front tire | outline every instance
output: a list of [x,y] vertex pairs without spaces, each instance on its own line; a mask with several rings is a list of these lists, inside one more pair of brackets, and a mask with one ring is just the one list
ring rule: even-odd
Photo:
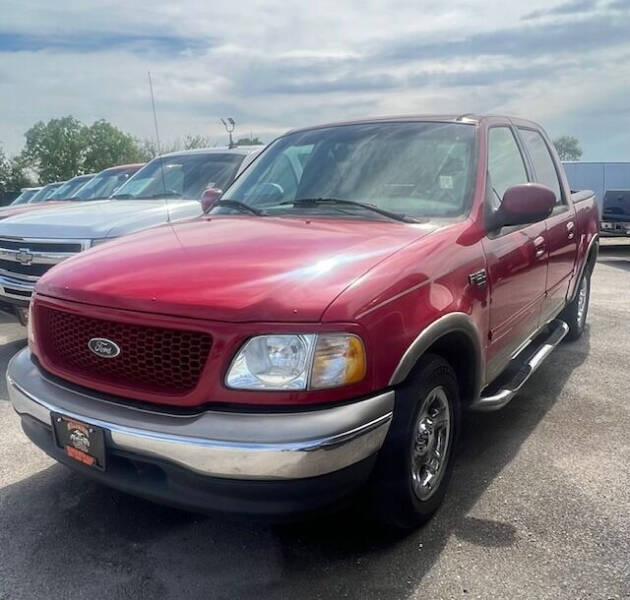
[[379,457],[371,483],[371,494],[374,507],[380,520],[389,525],[404,529],[414,528],[428,520],[442,503],[453,468],[454,447],[459,429],[460,418],[459,391],[456,375],[449,363],[437,355],[425,355],[420,360],[411,376],[396,392],[396,403],[392,423]]

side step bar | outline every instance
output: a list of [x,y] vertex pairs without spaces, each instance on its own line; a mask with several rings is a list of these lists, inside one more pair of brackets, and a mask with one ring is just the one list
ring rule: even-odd
[[547,338],[543,340],[530,357],[514,375],[511,379],[490,395],[482,395],[470,406],[471,410],[480,411],[493,411],[504,407],[519,391],[530,377],[539,367],[553,350],[559,344],[569,331],[569,327],[565,322],[556,319],[549,324],[550,332]]

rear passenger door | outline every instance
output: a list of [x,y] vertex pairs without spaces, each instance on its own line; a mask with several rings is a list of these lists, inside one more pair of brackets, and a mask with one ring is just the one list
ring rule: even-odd
[[538,130],[523,127],[519,127],[518,131],[531,163],[534,180],[552,189],[556,196],[556,203],[552,213],[547,220],[545,239],[548,255],[548,263],[545,300],[543,304],[541,317],[544,322],[556,316],[563,307],[573,271],[577,249],[578,235],[574,210],[564,192],[556,165],[546,140]]
[[[490,327],[487,354],[487,378],[490,382],[500,373],[520,346],[538,329],[541,310],[545,292],[547,265],[547,255],[545,247],[545,221],[527,225],[514,227],[503,227],[497,231],[490,231],[482,242],[486,256],[490,294]],[[527,171],[526,164],[511,126],[492,126],[488,131],[487,202],[494,208],[498,206],[505,192],[509,187],[528,182],[530,178]]]

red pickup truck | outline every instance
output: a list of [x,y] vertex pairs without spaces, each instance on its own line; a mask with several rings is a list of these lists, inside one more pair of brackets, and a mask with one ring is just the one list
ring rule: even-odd
[[571,193],[562,167],[547,135],[537,124],[519,119],[465,115],[376,119],[320,126],[289,132],[271,144],[201,218],[148,230],[84,252],[56,266],[40,279],[31,306],[29,347],[14,357],[8,369],[8,391],[28,437],[55,459],[99,481],[140,496],[196,510],[262,514],[299,513],[349,500],[360,490],[385,522],[401,527],[414,527],[435,512],[446,491],[463,410],[495,410],[507,404],[562,338],[576,339],[584,330],[592,272],[598,249],[598,217],[592,192]]

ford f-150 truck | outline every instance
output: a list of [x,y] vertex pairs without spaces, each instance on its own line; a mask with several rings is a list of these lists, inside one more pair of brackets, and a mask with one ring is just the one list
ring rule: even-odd
[[199,510],[262,514],[299,513],[350,500],[359,490],[383,520],[398,527],[412,527],[429,518],[443,499],[452,468],[454,449],[464,410],[496,410],[507,404],[562,338],[576,339],[584,331],[592,272],[598,249],[598,220],[592,192],[572,193],[550,140],[538,124],[518,119],[469,115],[391,118],[335,124],[293,131],[275,140],[202,218],[146,231],[85,252],[52,269],[38,282],[31,308],[29,346],[13,358],[8,369],[8,391],[28,437],[55,459],[103,483],[157,501]]
[[[253,146],[231,149],[216,148],[174,153],[154,159],[131,177],[107,200],[56,204],[47,209],[9,217],[0,221],[0,309],[15,315],[23,322],[33,289],[39,277],[54,265],[90,247],[118,237],[164,223],[199,216],[202,212],[201,195],[206,187],[226,187],[249,163],[261,148]],[[86,185],[91,185],[101,174]],[[82,194],[83,188],[73,193]]]

